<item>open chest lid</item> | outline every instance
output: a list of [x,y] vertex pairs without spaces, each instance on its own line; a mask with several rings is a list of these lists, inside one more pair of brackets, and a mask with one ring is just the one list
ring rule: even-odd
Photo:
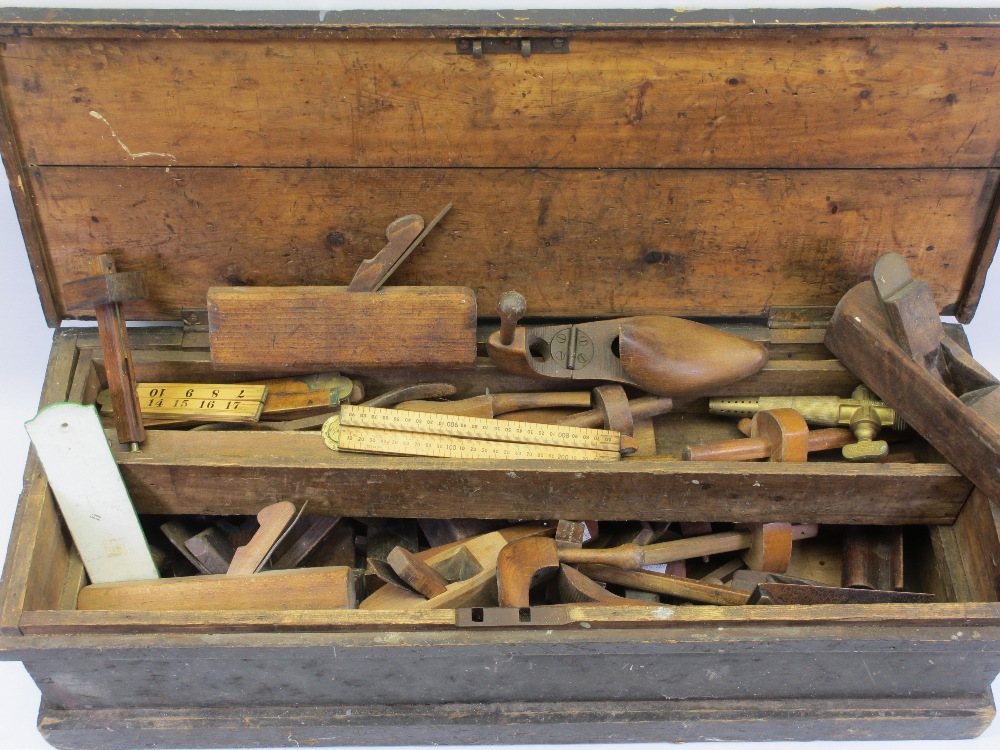
[[433,216],[449,200],[455,208],[391,279],[394,284],[472,286],[482,314],[490,315],[501,292],[514,288],[526,295],[531,315],[558,317],[660,313],[687,316],[760,316],[777,307],[833,306],[883,252],[901,252],[917,277],[930,280],[942,313],[972,318],[998,240],[1000,192],[1000,12],[994,10],[866,11],[552,11],[259,13],[1,10],[2,152],[47,318],[53,326],[66,317],[62,284],[89,275],[88,258],[110,251],[121,271],[146,271],[150,299],[125,306],[130,319],[174,319],[204,307],[209,286],[342,285],[383,245],[386,225],[405,213]]

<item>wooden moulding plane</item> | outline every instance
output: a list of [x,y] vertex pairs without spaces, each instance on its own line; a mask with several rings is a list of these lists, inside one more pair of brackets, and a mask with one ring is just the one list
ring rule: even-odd
[[208,311],[212,359],[214,366],[234,371],[273,370],[303,371],[328,368],[429,367],[452,368],[471,367],[475,362],[477,311],[475,292],[465,287],[380,287],[452,206],[448,205],[426,228],[421,217],[409,214],[394,221],[385,232],[389,243],[373,258],[363,262],[349,286],[215,287],[208,290]]

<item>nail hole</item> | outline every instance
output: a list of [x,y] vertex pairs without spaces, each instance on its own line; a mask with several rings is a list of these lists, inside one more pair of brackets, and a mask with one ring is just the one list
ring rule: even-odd
[[519,608],[519,622],[524,623],[531,623],[531,613],[530,608],[524,607]]
[[484,613],[482,608],[472,608],[471,613],[471,617],[472,621],[480,623],[484,621]]

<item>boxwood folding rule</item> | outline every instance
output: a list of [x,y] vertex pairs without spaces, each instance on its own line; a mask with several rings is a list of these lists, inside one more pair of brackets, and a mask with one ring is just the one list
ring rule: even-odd
[[622,453],[635,452],[634,440],[615,431],[542,424],[358,406],[345,405],[339,414],[328,420],[323,427],[323,437],[329,448],[342,451],[451,458],[507,460],[534,459],[578,460],[618,460]]

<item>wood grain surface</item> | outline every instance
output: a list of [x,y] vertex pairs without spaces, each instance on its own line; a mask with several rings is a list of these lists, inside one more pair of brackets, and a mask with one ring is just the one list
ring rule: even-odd
[[77,606],[79,610],[182,611],[197,610],[210,612],[240,610],[325,610],[355,607],[355,601],[351,569],[346,566],[260,572],[247,575],[204,575],[110,584],[94,584],[84,587],[80,592]]
[[451,39],[296,41],[294,31],[263,44],[218,40],[42,40],[7,38],[4,56],[9,104],[32,164],[267,166],[683,167],[688,166],[760,167],[995,166],[1000,103],[993,92],[993,64],[1000,52],[997,30],[853,29],[831,34],[807,29],[749,30],[727,39],[710,30],[645,40],[572,38],[570,54],[473,58],[457,55]]
[[310,513],[367,517],[398,517],[401,497],[407,498],[407,513],[415,517],[521,518],[529,521],[562,518],[667,521],[757,521],[775,519],[808,523],[951,523],[971,491],[971,483],[947,464],[878,465],[834,463],[784,464],[703,463],[637,459],[617,462],[478,461],[336,453],[328,449],[317,434],[151,431],[141,453],[114,449],[126,484],[139,513],[203,513],[224,515],[257,512],[261,497],[280,496],[294,488],[296,499],[309,502]]
[[267,169],[136,169],[53,167],[33,170],[30,183],[45,236],[50,283],[61,315],[67,314],[59,293],[63,283],[86,276],[89,256],[113,248],[120,270],[146,270],[150,301],[124,304],[129,319],[179,318],[181,309],[204,309],[207,289],[213,286],[347,285],[360,263],[384,245],[384,227],[403,211],[428,212],[447,200],[456,204],[443,223],[392,277],[391,285],[472,286],[482,316],[493,316],[500,293],[515,288],[527,297],[531,316],[604,316],[646,314],[759,316],[776,306],[835,305],[841,295],[867,275],[878,254],[891,250],[904,254],[916,276],[930,279],[941,309],[958,302],[997,186],[998,170],[693,170]]
[[[995,468],[1000,458],[1000,425],[987,407],[979,411],[974,405],[966,405],[941,379],[913,360],[895,340],[883,305],[871,284],[859,284],[843,297],[827,330],[826,345],[914,429],[990,497],[1000,496],[1000,479]],[[929,336],[940,323],[935,319],[931,324],[919,327],[918,332]],[[955,388],[962,388],[962,380],[955,375]],[[919,325],[919,320],[911,320],[912,325]],[[961,372],[956,364],[951,371]]]
[[784,698],[780,699],[704,700],[571,702],[431,704],[371,704],[306,707],[179,709],[57,709],[44,705],[39,716],[40,733],[55,747],[132,750],[136,747],[168,747],[179,743],[203,745],[280,746],[291,741],[305,747],[322,743],[388,745],[419,742],[427,744],[532,743],[592,743],[596,730],[621,742],[683,742],[825,740],[946,740],[980,736],[996,715],[989,693],[961,698],[822,699]]
[[295,287],[232,288],[216,287],[209,290],[208,299],[212,362],[221,368],[252,372],[270,368],[283,368],[293,372],[329,368],[437,366],[444,368],[473,367],[476,356],[476,298],[470,289],[459,287],[389,287],[377,293],[347,291],[346,287]]
[[[379,247],[388,221],[455,201],[454,213],[403,266],[392,284],[470,286],[488,316],[501,292],[517,287],[536,315],[573,318],[649,314],[762,316],[777,306],[831,306],[889,249],[905,254],[916,276],[931,280],[938,309],[968,316],[976,304],[997,237],[1000,118],[996,73],[1000,28],[975,19],[954,25],[883,25],[884,15],[864,13],[845,26],[733,26],[571,27],[569,54],[474,58],[454,53],[459,33],[518,35],[524,22],[498,18],[442,27],[349,29],[318,23],[235,28],[97,24],[78,31],[58,13],[40,27],[13,20],[0,26],[0,142],[48,320],[66,316],[60,285],[85,275],[89,256],[111,251],[123,270],[149,274],[151,300],[125,307],[131,319],[178,318],[204,308],[208,287],[342,286]],[[950,737],[980,732],[994,713],[986,692],[995,673],[999,610],[991,603],[893,606],[575,608],[563,624],[476,630],[458,626],[454,612],[220,611],[171,613],[50,611],[79,578],[33,458],[4,577],[0,621],[5,655],[25,657],[43,692],[42,730],[60,746],[354,743],[589,740],[599,731],[623,739]],[[304,434],[156,433],[140,455],[118,455],[137,506],[149,512],[254,513],[263,497],[308,499],[313,512],[397,517],[401,496],[426,515],[822,521],[845,523],[953,523],[931,532],[931,587],[992,601],[998,591],[995,565],[982,558],[997,551],[997,509],[946,464],[851,466],[841,464],[695,466],[639,460],[603,467],[497,465],[331,455]],[[849,392],[855,378],[810,340],[789,337],[796,360],[775,359],[743,392]],[[213,382],[206,347],[194,352],[163,336],[137,357],[137,368],[175,375],[185,369]],[[659,419],[680,434],[707,432],[702,419]],[[47,394],[64,396],[71,368],[48,377]],[[459,396],[477,396],[486,372],[470,370]],[[399,385],[383,370],[371,385]],[[358,713],[343,705],[346,683]]]

